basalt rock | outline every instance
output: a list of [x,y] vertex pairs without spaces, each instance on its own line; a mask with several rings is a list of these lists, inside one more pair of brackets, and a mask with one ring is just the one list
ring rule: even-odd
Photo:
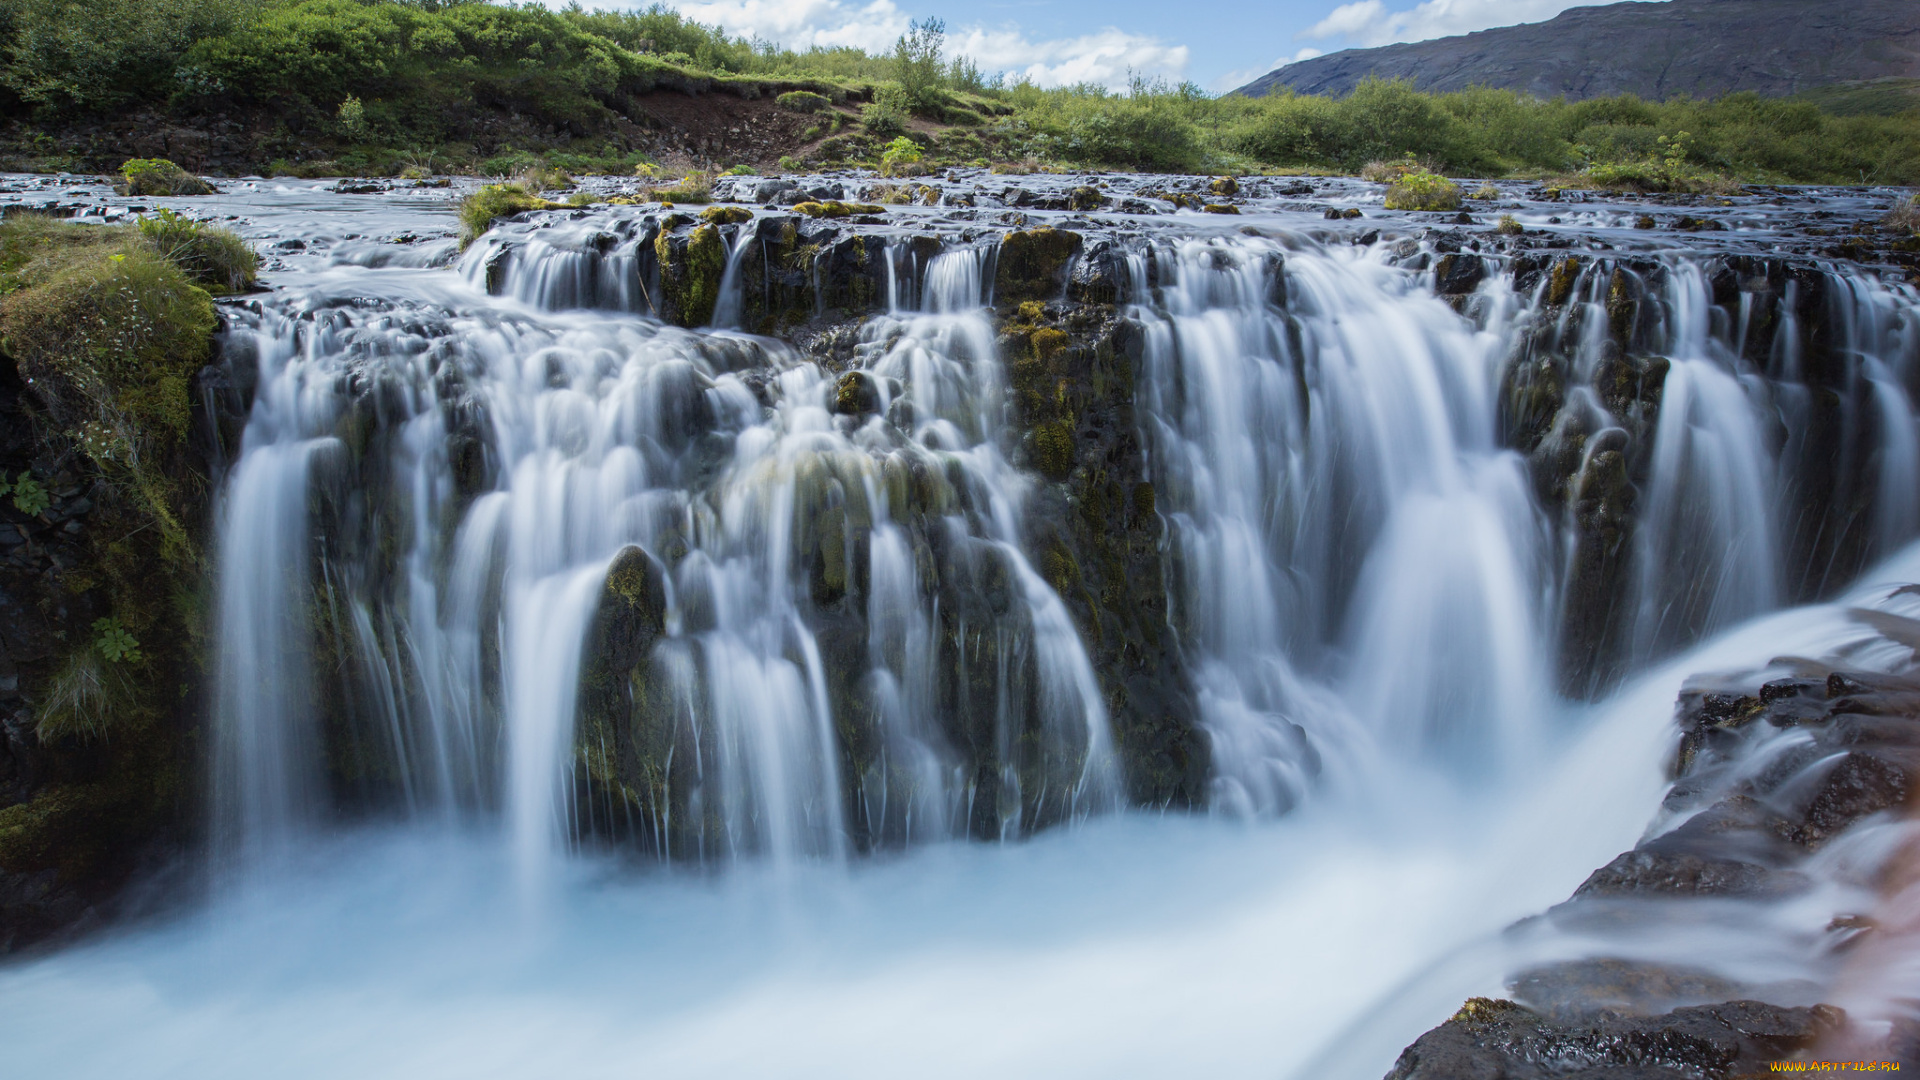
[[1653,1018],[1602,1014],[1584,1021],[1558,1023],[1511,1001],[1475,998],[1445,1024],[1427,1033],[1402,1053],[1386,1080],[1723,1080],[1766,1071],[1768,1065],[1810,1045],[1845,1022],[1843,1014],[1829,1007],[1785,1008],[1749,1001],[1683,1008]]
[[1080,233],[1044,227],[1004,235],[997,257],[994,292],[996,302],[1004,306],[1025,301],[1046,301],[1059,298],[1064,288],[1070,263],[1083,249],[1084,241]]
[[1182,655],[1167,625],[1167,592],[1160,546],[1163,529],[1138,434],[1133,384],[1142,356],[1138,329],[1106,308],[1089,305],[1044,305],[1029,300],[1003,326],[1001,344],[1008,361],[1014,411],[1029,465],[1050,481],[1031,496],[1026,544],[1035,567],[1065,601],[1094,660],[1135,804],[1196,805],[1203,801],[1209,760]]

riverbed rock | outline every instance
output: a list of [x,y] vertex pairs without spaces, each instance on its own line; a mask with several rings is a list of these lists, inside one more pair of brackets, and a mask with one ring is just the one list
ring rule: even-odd
[[1840,1027],[1845,1016],[1832,1007],[1784,1008],[1750,1000],[1683,1008],[1653,1018],[1603,1014],[1581,1021],[1557,1023],[1512,1001],[1474,998],[1449,1021],[1423,1036],[1401,1054],[1386,1080],[1723,1080],[1766,1071],[1768,1062],[1781,1060]]

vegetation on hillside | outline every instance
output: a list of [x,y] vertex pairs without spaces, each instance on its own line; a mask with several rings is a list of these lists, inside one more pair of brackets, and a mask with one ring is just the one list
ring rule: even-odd
[[[661,89],[778,99],[784,110],[816,117],[789,164],[877,163],[898,137],[914,141],[929,166],[966,161],[1165,171],[1356,171],[1370,161],[1405,158],[1443,174],[1560,176],[1655,190],[1698,187],[1701,176],[1763,182],[1920,183],[1920,107],[1899,107],[1905,88],[1873,87],[1870,107],[1859,90],[1787,100],[1737,94],[1710,101],[1648,101],[1628,96],[1568,102],[1491,89],[1425,95],[1400,82],[1369,80],[1341,99],[1285,93],[1263,98],[1211,97],[1195,86],[1137,79],[1123,91],[1088,84],[1054,89],[983,73],[971,58],[948,56],[941,22],[915,23],[886,55],[842,47],[797,50],[736,38],[661,7],[619,12],[454,0],[0,0],[0,111],[28,115],[41,132],[132,109],[161,110],[182,122],[239,115],[314,148],[331,168],[395,172],[434,167],[508,176],[534,167],[627,172],[644,161],[646,97]],[[1685,133],[1684,168],[1675,171],[1671,147]],[[504,134],[489,116],[519,123]]]

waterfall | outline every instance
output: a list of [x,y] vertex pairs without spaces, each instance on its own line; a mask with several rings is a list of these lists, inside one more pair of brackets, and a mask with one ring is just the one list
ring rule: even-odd
[[[452,272],[416,272],[381,301],[354,300],[343,269],[240,314],[261,389],[224,499],[219,820],[243,849],[357,804],[446,821],[497,819],[525,878],[551,877],[555,857],[585,837],[631,838],[663,857],[840,860],[853,851],[957,836],[1010,837],[1118,805],[1129,782],[1084,623],[1028,553],[1031,494],[990,299],[991,243],[819,240],[803,265],[778,218],[726,226],[712,324],[738,326],[781,288],[811,288],[814,311],[869,294],[877,308],[824,353],[727,331],[682,331],[644,316],[669,305],[669,235],[652,219],[624,211],[489,233]],[[1914,427],[1916,325],[1911,291],[1840,273],[1808,278],[1675,253],[1650,261],[1469,255],[1444,242],[1328,246],[1296,235],[1129,241],[1113,257],[1138,347],[1134,420],[1163,535],[1168,629],[1185,661],[1182,687],[1209,747],[1208,804],[1231,815],[1275,815],[1332,791],[1364,792],[1392,762],[1470,784],[1513,772],[1559,739],[1557,695],[1592,692],[1723,627],[1820,591],[1920,529],[1920,438]],[[1834,332],[1811,353],[1801,326],[1815,292]],[[1469,289],[1441,283],[1463,258],[1479,269]],[[850,266],[875,285],[835,285]]]
[[[631,293],[601,286],[635,270],[628,258],[544,236],[523,250],[476,246],[459,274],[415,281],[412,294],[375,305],[343,298],[332,278],[246,313],[261,381],[223,516],[221,814],[243,838],[281,834],[338,802],[349,777],[362,801],[426,819],[496,818],[524,880],[551,878],[554,857],[586,833],[636,831],[666,855],[842,858],[851,848],[976,834],[1008,837],[1116,805],[1120,784],[1102,693],[1072,619],[1021,549],[1026,477],[1004,457],[1004,374],[983,299],[983,249],[957,248],[925,266],[927,311],[897,306],[865,326],[853,365],[838,375],[772,341],[692,333],[578,307],[593,296],[617,312]],[[598,653],[607,603],[628,553],[664,573],[652,647],[611,671]],[[580,718],[608,707],[645,711],[658,745],[635,750],[618,720]],[[985,722],[982,746],[957,747],[955,726]],[[940,673],[963,665],[976,673],[954,687]]]

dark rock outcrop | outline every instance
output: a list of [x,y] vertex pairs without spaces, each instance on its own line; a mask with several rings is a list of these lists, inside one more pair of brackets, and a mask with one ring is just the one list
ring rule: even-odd
[[1511,1001],[1474,998],[1448,1022],[1422,1036],[1402,1053],[1386,1080],[1721,1080],[1766,1071],[1767,1064],[1808,1046],[1843,1022],[1844,1016],[1830,1007],[1784,1008],[1747,1000],[1684,1008],[1653,1018],[1604,1014],[1580,1020],[1557,1022]]

